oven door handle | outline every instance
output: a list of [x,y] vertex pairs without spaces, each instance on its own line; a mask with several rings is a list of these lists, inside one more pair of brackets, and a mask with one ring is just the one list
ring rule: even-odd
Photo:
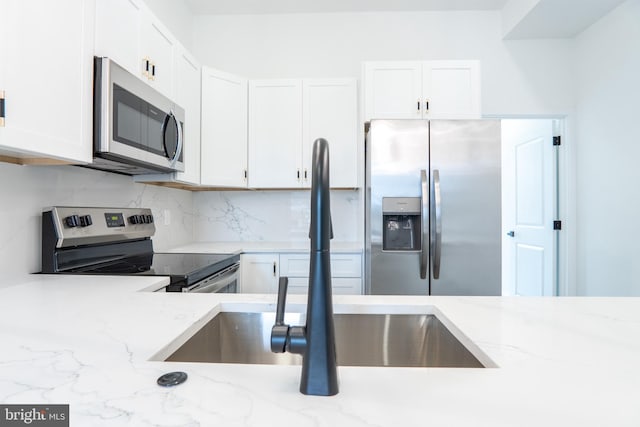
[[187,293],[215,293],[237,280],[238,272],[240,265],[239,261],[216,274],[208,279],[205,279],[189,287],[182,288],[182,292]]

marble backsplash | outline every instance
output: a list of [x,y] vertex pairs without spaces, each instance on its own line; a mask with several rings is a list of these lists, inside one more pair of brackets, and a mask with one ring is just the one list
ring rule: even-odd
[[[156,222],[156,233],[153,239],[155,249],[160,251],[193,241],[193,194],[187,191],[134,183],[131,177],[72,166],[23,166],[0,162],[0,234],[2,238],[0,248],[0,288],[12,276],[41,271],[41,213],[43,208],[57,205],[65,206],[147,207],[152,209]],[[170,215],[170,225],[165,225],[165,213]]]
[[[54,206],[148,207],[152,209],[156,222],[156,233],[153,238],[155,251],[160,251],[194,242],[213,241],[296,242],[307,241],[310,218],[310,191],[231,191],[193,192],[137,183],[127,176],[72,166],[23,166],[0,162],[0,287],[11,285],[11,277],[41,271],[41,213],[43,208]],[[341,190],[330,193],[335,242],[353,242],[362,240],[362,193],[357,190]],[[170,218],[166,225],[166,213]]]
[[[308,241],[310,217],[310,191],[239,191],[199,192],[194,194],[194,231],[195,241],[254,241],[291,242]],[[335,241],[346,242],[360,241],[363,234],[362,225],[361,191],[356,190],[340,190],[331,192],[331,208]]]

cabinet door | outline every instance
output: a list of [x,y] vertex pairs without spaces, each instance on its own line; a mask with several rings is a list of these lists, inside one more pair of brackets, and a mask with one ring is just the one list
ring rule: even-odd
[[247,187],[247,80],[224,72],[205,67],[202,71],[202,139],[201,162],[201,181],[203,185],[230,187]]
[[425,118],[434,119],[479,119],[481,114],[480,93],[480,61],[425,61],[423,67],[423,101],[428,104],[428,108],[424,108]]
[[240,288],[240,293],[277,293],[279,273],[278,266],[278,254],[273,254],[241,254],[241,261]]
[[422,89],[422,62],[398,61],[396,62],[368,62],[364,64],[365,98],[365,120],[378,119],[418,119],[422,117],[421,97]]
[[84,0],[64,0],[53,2],[46,0],[35,0],[27,2],[18,0],[4,0],[1,4],[1,36],[3,46],[0,59],[3,69],[0,75],[0,91],[5,91],[5,126],[0,128],[0,146],[12,152],[62,159],[73,162],[90,162],[92,158],[92,119],[93,39],[95,8],[95,2]]
[[[360,278],[362,274],[362,259],[361,254],[339,253],[334,253],[330,255],[330,265],[332,278],[343,278],[347,277],[354,278]],[[310,271],[310,256],[307,254],[283,254],[280,254],[280,273],[282,276],[295,277],[309,277]]]
[[329,142],[330,163],[330,186],[338,188],[352,188],[357,187],[358,156],[357,151],[358,118],[357,101],[357,87],[355,79],[324,79],[320,80],[303,80],[303,184],[306,188],[311,186],[312,149],[314,141],[318,138],[324,138]]
[[[360,278],[331,278],[332,286],[332,295],[358,295],[362,293],[361,290],[362,282]],[[309,286],[309,278],[307,277],[302,278],[296,277],[288,279],[288,294],[307,294]]]
[[302,186],[301,148],[302,134],[302,85],[300,80],[261,80],[249,82],[249,186],[256,188],[293,188]]
[[146,57],[150,60],[148,79],[151,85],[166,96],[172,98],[173,96],[173,60],[174,40],[169,31],[148,11],[142,15],[141,28],[141,44],[140,55],[141,73],[145,74],[147,71]]
[[183,159],[185,167],[185,171],[176,173],[176,180],[187,183],[200,184],[200,134],[201,130],[200,121],[201,92],[200,79],[200,66],[194,58],[185,51],[181,49],[176,55],[175,70],[175,102],[185,109],[185,121]]
[[136,76],[140,76],[141,59],[139,55],[140,39],[140,26],[141,12],[139,0],[96,0],[95,55],[110,58]]

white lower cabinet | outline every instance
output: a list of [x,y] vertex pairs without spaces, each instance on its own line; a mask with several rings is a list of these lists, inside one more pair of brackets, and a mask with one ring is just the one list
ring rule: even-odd
[[[335,253],[331,255],[331,278],[333,294],[362,294],[362,257],[360,253]],[[308,290],[310,259],[309,254],[290,254],[282,253],[280,256],[280,277],[289,277],[288,286],[288,293],[293,294],[306,294]]]
[[265,253],[257,254],[247,253],[241,255],[240,280],[239,293],[276,293],[277,291],[279,276],[279,253]]
[[[239,292],[244,293],[277,293],[279,277],[288,277],[288,294],[306,294],[308,289],[310,260],[309,254],[303,253],[247,253],[241,255],[241,268]],[[331,257],[331,277],[333,294],[362,294],[362,253],[333,253]]]

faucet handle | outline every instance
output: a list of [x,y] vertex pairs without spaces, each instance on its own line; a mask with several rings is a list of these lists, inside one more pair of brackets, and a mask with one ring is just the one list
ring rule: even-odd
[[288,277],[280,277],[279,280],[277,300],[276,314],[275,325],[283,325],[284,323],[285,306],[286,302],[286,297],[288,286]]
[[280,277],[279,281],[277,301],[275,325],[272,327],[271,338],[271,351],[277,353],[284,353],[286,350],[286,345],[289,332],[289,326],[284,323],[284,318],[286,301],[286,297],[288,285],[288,277]]

